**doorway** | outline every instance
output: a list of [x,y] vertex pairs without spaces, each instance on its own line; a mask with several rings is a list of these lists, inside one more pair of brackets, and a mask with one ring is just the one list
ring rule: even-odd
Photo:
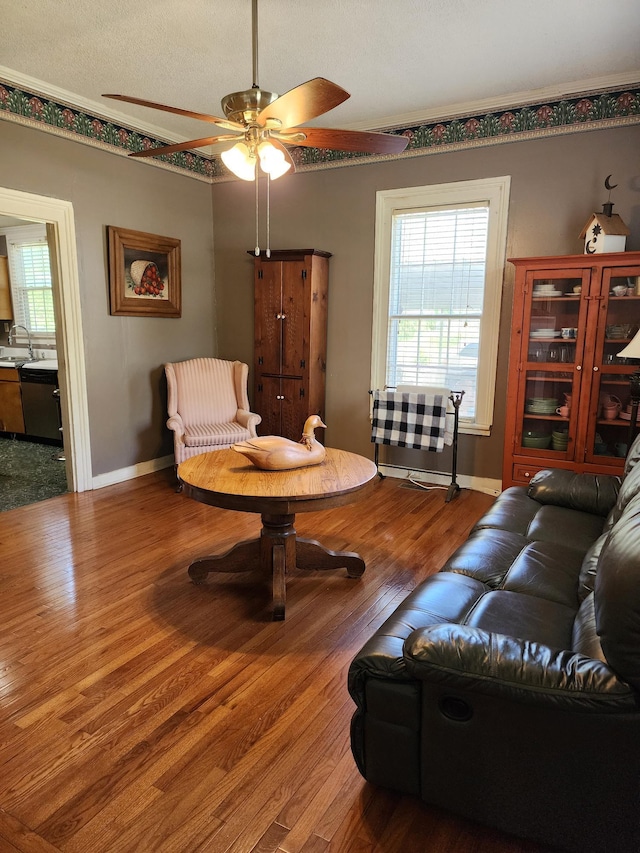
[[84,491],[92,487],[88,410],[79,282],[73,210],[70,202],[31,194],[0,187],[0,215],[28,221],[46,223],[51,265],[53,298],[56,317],[56,335],[61,412],[66,457],[65,464],[68,487],[72,491]]
[[28,362],[24,369],[10,363],[0,371],[0,386],[3,390],[0,444],[0,512],[34,503],[68,491],[64,450],[59,446],[62,439],[57,371],[55,324],[46,224],[0,215],[0,254],[7,258],[11,294],[5,293],[2,305],[5,310],[0,316],[0,344],[6,348],[3,355],[28,357],[26,347],[34,352],[38,362]]

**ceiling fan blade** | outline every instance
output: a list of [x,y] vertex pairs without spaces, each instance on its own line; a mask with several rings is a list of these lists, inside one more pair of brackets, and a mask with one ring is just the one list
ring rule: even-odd
[[[405,149],[409,141],[407,137],[387,133],[308,127],[301,127],[278,133],[277,138],[282,142],[294,145],[357,152],[387,154],[400,153]],[[299,140],[299,134],[304,134],[304,139]],[[286,138],[290,133],[290,141]]]
[[303,123],[323,114],[337,106],[350,97],[348,92],[325,78],[317,77],[302,84],[290,90],[279,97],[260,112],[257,118],[258,125],[264,127],[268,119],[274,119],[280,122],[282,127],[291,128]]
[[170,154],[175,152],[197,148],[214,144],[218,142],[230,140],[238,140],[242,138],[235,135],[228,134],[219,136],[207,137],[188,141],[141,151],[132,152],[129,156],[134,157],[147,157],[165,154]]
[[224,129],[233,130],[245,130],[244,126],[240,123],[202,113],[191,111],[133,97],[117,94],[104,94],[103,97],[151,108],[161,110],[186,117],[209,122],[218,125]]

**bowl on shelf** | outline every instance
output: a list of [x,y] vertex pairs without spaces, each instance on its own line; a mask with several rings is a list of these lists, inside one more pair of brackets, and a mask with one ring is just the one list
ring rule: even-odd
[[551,436],[540,431],[534,430],[527,430],[523,432],[522,443],[523,447],[542,449],[548,448],[551,442]]

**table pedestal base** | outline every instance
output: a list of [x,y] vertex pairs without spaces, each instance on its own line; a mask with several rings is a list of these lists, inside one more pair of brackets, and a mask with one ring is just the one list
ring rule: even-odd
[[359,555],[351,552],[333,552],[314,540],[297,538],[294,526],[295,515],[263,515],[260,538],[240,542],[223,555],[204,557],[189,565],[188,574],[195,584],[202,583],[210,572],[248,572],[259,568],[264,572],[273,575],[273,620],[285,619],[286,574],[296,568],[303,570],[318,570],[346,568],[348,576],[353,578],[360,577],[365,569],[365,563]]

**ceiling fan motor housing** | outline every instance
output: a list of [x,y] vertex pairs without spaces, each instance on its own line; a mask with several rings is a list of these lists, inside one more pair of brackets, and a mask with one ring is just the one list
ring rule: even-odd
[[259,112],[277,99],[280,95],[257,88],[231,93],[225,96],[220,103],[225,115],[230,120],[245,123],[250,123],[255,121]]

